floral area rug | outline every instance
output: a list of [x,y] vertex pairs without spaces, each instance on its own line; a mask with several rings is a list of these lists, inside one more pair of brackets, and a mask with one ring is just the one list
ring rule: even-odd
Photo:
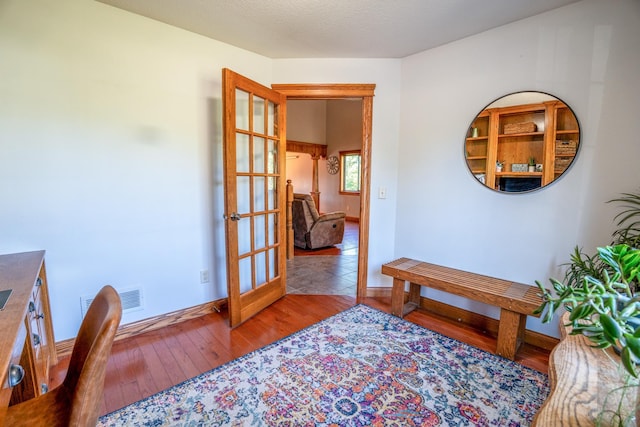
[[548,378],[543,374],[364,305],[358,305],[274,343],[164,391],[100,418],[98,426],[388,426],[528,426],[549,392]]

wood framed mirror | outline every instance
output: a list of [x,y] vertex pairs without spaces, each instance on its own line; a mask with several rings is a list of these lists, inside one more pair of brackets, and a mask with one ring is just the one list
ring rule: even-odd
[[576,116],[571,108],[559,98],[546,93],[534,91],[513,93],[499,98],[487,105],[472,121],[465,136],[464,151],[467,166],[477,181],[489,188],[499,192],[518,193],[534,191],[549,185],[567,172],[574,161],[580,147],[580,127]]

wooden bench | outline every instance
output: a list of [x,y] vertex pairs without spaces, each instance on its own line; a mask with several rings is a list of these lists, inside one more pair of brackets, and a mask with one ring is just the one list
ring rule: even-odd
[[[500,307],[501,311],[499,323],[496,354],[513,360],[519,347],[523,340],[526,324],[526,317],[530,315],[540,317],[532,312],[542,303],[537,287],[445,267],[407,258],[402,258],[382,265],[382,274],[393,276],[392,303],[392,314],[402,317],[420,305],[420,286],[425,286],[491,305]],[[405,305],[405,284],[408,280],[410,284],[407,303]]]

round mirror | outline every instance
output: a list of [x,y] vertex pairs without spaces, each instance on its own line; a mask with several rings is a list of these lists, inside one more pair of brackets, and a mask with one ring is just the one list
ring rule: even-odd
[[532,91],[509,94],[496,100],[485,107],[474,119],[468,129],[464,146],[466,162],[470,171],[480,183],[494,190],[504,192],[522,192],[533,191],[550,184],[566,172],[574,160],[580,145],[580,129],[578,121],[571,108],[558,98],[545,93]]

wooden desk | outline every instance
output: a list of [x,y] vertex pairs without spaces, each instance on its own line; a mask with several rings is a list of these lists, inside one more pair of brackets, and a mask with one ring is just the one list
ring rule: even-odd
[[[546,427],[617,425],[609,422],[610,417],[605,418],[602,424],[597,423],[598,416],[604,409],[613,410],[620,400],[619,395],[610,397],[605,405],[605,400],[609,392],[622,384],[621,375],[620,358],[611,351],[606,352],[592,347],[590,341],[582,335],[568,335],[571,330],[562,326],[568,322],[568,312],[561,319],[561,340],[551,353],[549,361],[549,374],[551,393],[534,419],[533,426]],[[629,414],[636,405],[637,388],[631,388],[623,402],[623,408]]]
[[[12,293],[0,315],[0,426],[4,425],[4,419],[8,405],[38,396],[48,390],[49,367],[57,362],[45,268],[44,261],[44,250],[0,256],[0,290],[12,289]],[[20,383],[13,388],[9,387],[8,376],[10,365],[20,365],[24,370],[24,377]]]

